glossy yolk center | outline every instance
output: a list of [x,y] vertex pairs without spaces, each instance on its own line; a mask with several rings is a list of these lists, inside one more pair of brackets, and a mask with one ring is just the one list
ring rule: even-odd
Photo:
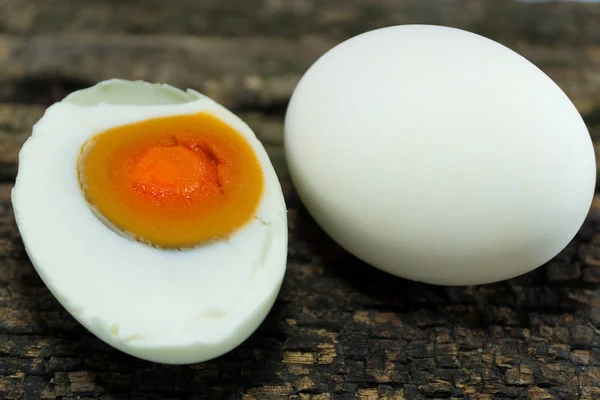
[[264,179],[259,161],[250,145],[240,133],[209,113],[153,119],[114,128],[97,135],[84,144],[78,165],[80,183],[87,201],[100,218],[114,228],[138,240],[163,248],[184,248],[227,237],[254,218],[264,188]]
[[215,165],[208,163],[199,156],[183,146],[174,146],[172,147],[164,147],[152,148],[136,161],[131,171],[134,189],[156,197],[171,196],[179,196],[192,193],[199,185],[202,179],[206,179],[206,175],[212,175],[213,180],[216,179],[216,169]]

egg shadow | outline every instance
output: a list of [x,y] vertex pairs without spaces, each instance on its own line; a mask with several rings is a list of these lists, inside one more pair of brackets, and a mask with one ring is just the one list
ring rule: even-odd
[[[186,365],[167,365],[139,360],[129,357],[125,361],[136,366],[131,372],[132,379],[131,394],[143,396],[147,393],[151,393],[155,396],[170,398],[241,398],[243,394],[252,388],[274,385],[282,379],[277,375],[281,369],[282,349],[285,338],[280,328],[279,319],[279,306],[276,304],[260,327],[249,338],[236,348],[218,358],[199,363]],[[118,368],[122,369],[124,365],[120,364]]]
[[324,268],[324,275],[341,280],[354,291],[360,292],[369,302],[363,305],[378,308],[386,308],[400,310],[409,310],[415,293],[422,293],[429,292],[434,296],[439,296],[443,294],[443,287],[410,281],[390,274],[373,267],[345,250],[322,229],[303,206],[299,205],[297,209],[297,219],[295,225],[294,239],[304,242],[309,252],[315,254]]
[[[582,267],[578,248],[589,241],[594,235],[600,218],[590,215],[572,242],[560,253],[546,264],[530,272],[508,280],[488,284],[468,286],[442,286],[407,280],[376,269],[345,250],[325,233],[302,204],[294,190],[289,193],[289,204],[294,208],[296,215],[293,229],[290,235],[294,241],[301,242],[323,267],[324,275],[342,282],[352,291],[360,293],[360,301],[352,305],[357,309],[378,312],[389,312],[401,314],[418,325],[437,324],[442,323],[449,327],[464,327],[468,329],[485,329],[497,326],[521,328],[536,328],[538,314],[558,314],[555,320],[568,319],[570,314],[581,318],[580,322],[586,320],[590,307],[584,300],[574,300],[571,292],[588,289],[597,289],[599,285],[584,283],[576,272]],[[427,321],[416,321],[423,317]]]

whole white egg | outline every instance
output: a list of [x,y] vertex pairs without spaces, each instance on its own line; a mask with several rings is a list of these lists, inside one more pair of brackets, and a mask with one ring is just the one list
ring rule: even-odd
[[306,207],[323,229],[345,249],[373,266],[407,279],[445,285],[481,284],[516,277],[544,264],[565,247],[582,225],[591,204],[595,183],[595,159],[591,140],[581,116],[568,98],[550,78],[519,54],[487,38],[461,30],[437,26],[409,25],[374,30],[349,39],[326,53],[306,72],[292,95],[285,122],[285,149],[293,182]]
[[[18,174],[12,196],[15,215],[28,255],[44,282],[67,310],[92,333],[117,349],[146,360],[175,364],[199,362],[222,355],[243,342],[263,321],[275,301],[284,275],[287,255],[287,228],[286,209],[279,181],[263,147],[249,127],[232,113],[212,100],[192,90],[184,91],[165,85],[117,80],[110,80],[73,94],[48,108],[20,152]],[[194,210],[182,214],[188,205],[203,208],[210,203],[215,211],[226,205],[225,218],[246,206],[247,219],[227,233],[206,241],[206,229],[222,229],[221,223],[203,226],[202,218],[212,218],[215,213],[194,214]],[[82,162],[102,151],[95,164],[85,164],[90,174],[87,181],[82,181]],[[244,177],[239,185],[236,181],[249,168],[255,170],[256,191]],[[204,239],[198,245],[190,246],[190,234],[197,228]],[[240,147],[245,149],[249,163],[243,160],[236,165]],[[190,144],[190,132],[198,134],[199,150]],[[219,177],[221,190],[210,190],[215,175]],[[231,141],[215,145],[221,138],[221,131],[230,135]],[[255,199],[246,205],[244,195],[254,190]],[[218,162],[206,157],[212,145],[215,154],[211,158],[224,158]],[[239,205],[228,200],[241,193]],[[129,174],[133,180],[124,180],[119,171]],[[153,143],[146,141],[158,134]]]

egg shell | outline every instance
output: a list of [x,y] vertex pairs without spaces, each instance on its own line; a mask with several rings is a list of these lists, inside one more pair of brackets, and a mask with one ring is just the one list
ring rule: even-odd
[[[58,300],[75,318],[100,339],[120,350],[140,358],[163,363],[180,364],[204,361],[224,354],[243,342],[263,321],[276,299],[285,271],[287,252],[287,228],[286,209],[279,182],[265,150],[249,127],[235,115],[209,98],[191,90],[184,92],[166,85],[110,80],[68,96],[65,100],[48,108],[20,152],[18,174],[12,197],[16,219],[29,257],[42,279]],[[77,174],[77,162],[82,146],[90,137],[112,127],[152,118],[208,111],[237,130],[252,146],[264,172],[265,190],[254,218],[228,239],[182,251],[167,251],[139,243],[112,231],[93,214],[80,189]]]
[[331,237],[351,253],[378,268],[401,277],[440,285],[466,285],[493,282],[521,275],[547,262],[569,243],[583,223],[593,198],[596,168],[592,142],[581,116],[563,91],[537,67],[507,47],[479,35],[452,28],[421,25],[387,27],[356,36],[330,50],[307,71],[293,93],[286,116],[284,144],[291,177],[300,196],[312,216]]

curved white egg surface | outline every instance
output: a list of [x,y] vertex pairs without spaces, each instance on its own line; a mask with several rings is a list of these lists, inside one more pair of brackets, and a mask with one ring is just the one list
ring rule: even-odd
[[[111,80],[71,95],[50,107],[34,128],[19,156],[19,170],[12,196],[17,223],[31,261],[48,287],[67,310],[90,331],[115,348],[143,359],[165,363],[193,363],[217,357],[243,342],[261,323],[274,303],[284,276],[287,253],[287,227],[286,210],[279,181],[264,149],[249,127],[230,112],[207,97],[190,90],[186,92],[164,85]],[[91,211],[79,187],[77,172],[77,160],[82,145],[92,136],[113,127],[156,117],[202,112],[212,113],[242,134],[254,150],[264,172],[265,186],[255,218],[227,240],[185,251],[167,251],[151,247],[126,238],[108,229]]]
[[306,72],[294,92],[287,113],[285,127],[285,150],[293,182],[309,212],[330,236],[348,251],[380,269],[405,278],[443,285],[482,284],[521,275],[547,262],[569,243],[581,226],[591,205],[595,183],[595,158],[591,140],[583,120],[570,100],[550,78],[520,55],[492,40],[461,30],[436,26],[408,25],[375,30],[350,39],[329,51]]

